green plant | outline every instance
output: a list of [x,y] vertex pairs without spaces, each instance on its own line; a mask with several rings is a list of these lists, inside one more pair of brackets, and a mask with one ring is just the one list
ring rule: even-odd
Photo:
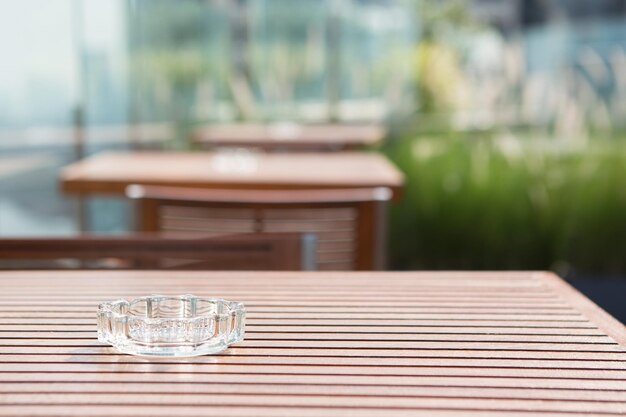
[[576,147],[562,143],[512,139],[475,138],[457,134],[452,136],[409,139],[393,143],[384,151],[404,171],[407,180],[405,198],[393,208],[391,219],[391,266],[400,269],[557,269],[564,274],[570,270],[600,273],[625,273],[626,267],[626,142],[596,140],[589,145]]

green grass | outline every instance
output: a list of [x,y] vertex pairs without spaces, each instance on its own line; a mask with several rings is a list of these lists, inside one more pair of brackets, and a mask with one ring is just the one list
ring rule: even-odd
[[562,143],[509,140],[504,142],[485,139],[431,137],[396,141],[384,150],[406,175],[406,193],[404,199],[391,210],[390,260],[395,269],[555,269],[563,273],[572,271],[603,274],[626,274],[626,141],[595,141],[588,145],[576,147]]

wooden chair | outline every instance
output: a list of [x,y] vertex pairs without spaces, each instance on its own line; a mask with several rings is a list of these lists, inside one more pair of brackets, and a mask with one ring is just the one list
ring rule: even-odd
[[392,193],[388,188],[323,189],[311,190],[217,190],[132,185],[127,188],[127,197],[138,200],[138,229],[145,232],[191,232],[252,233],[293,232],[314,233],[317,238],[317,267],[321,270],[383,270],[385,263],[386,207]]
[[161,269],[244,270],[306,270],[315,269],[314,248],[314,237],[297,233],[274,233],[272,234],[246,234],[213,236],[165,235],[154,235],[146,234],[121,237],[105,237],[87,236],[72,238],[0,239],[0,269]]

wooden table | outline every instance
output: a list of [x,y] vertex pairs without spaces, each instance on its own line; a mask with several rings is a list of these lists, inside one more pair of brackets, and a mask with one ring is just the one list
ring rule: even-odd
[[[626,332],[622,325],[555,276],[547,273],[332,273],[88,272],[0,272],[0,416],[48,416],[69,415],[114,416],[517,416],[620,415],[626,413]],[[101,301],[154,293],[172,294],[189,293],[245,301],[249,313],[245,341],[216,356],[179,359],[148,359],[120,354],[96,341],[96,306]]]
[[251,124],[209,125],[200,127],[194,130],[191,135],[192,141],[206,147],[218,147],[222,146],[239,147],[252,147],[267,150],[353,150],[380,143],[386,134],[384,127],[377,125],[355,125],[339,124],[305,125],[289,123],[276,123],[272,124]]
[[380,154],[351,152],[343,153],[300,153],[286,154],[238,153],[129,152],[125,153],[106,153],[97,155],[66,167],[61,174],[63,192],[86,194],[96,193],[123,194],[126,187],[131,184],[180,186],[184,187],[246,189],[298,189],[366,187],[390,187],[397,198],[403,185],[404,177],[389,161]]

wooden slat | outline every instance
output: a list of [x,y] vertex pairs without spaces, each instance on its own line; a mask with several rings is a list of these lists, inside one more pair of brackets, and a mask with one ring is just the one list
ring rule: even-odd
[[[539,360],[527,359],[522,360],[509,358],[500,359],[490,358],[435,358],[431,357],[421,358],[404,358],[386,357],[376,359],[376,365],[383,368],[404,368],[411,367],[424,369],[448,367],[480,368],[523,369],[552,369],[557,367],[563,370],[586,370],[619,371],[626,370],[626,364],[622,361],[604,361],[543,359]],[[5,360],[0,363],[22,364],[43,363],[51,366],[58,363],[99,364],[115,363],[134,364],[145,364],[146,360],[142,358],[129,358],[118,355],[93,353],[95,354],[77,355],[67,359],[54,354],[22,355],[12,354]],[[290,356],[267,356],[263,361],[263,366],[274,365],[313,366],[319,365],[332,366],[370,367],[372,362],[372,358],[362,357],[342,357],[338,358],[324,357]],[[225,365],[257,365],[260,359],[256,356],[242,356],[238,355],[227,358],[222,358],[220,364]],[[162,358],[157,365],[179,364],[180,361],[168,361]],[[213,364],[212,360],[193,362],[199,364]]]
[[[550,336],[563,335],[577,335],[605,337],[598,329],[586,327],[576,328],[577,327],[563,328],[546,327],[540,328],[514,328],[490,326],[486,327],[422,326],[380,326],[376,329],[347,326],[334,326],[330,325],[316,326],[273,326],[248,324],[246,333],[250,335],[255,334],[289,334],[306,332],[307,334],[330,333],[335,335],[348,334],[397,335],[439,335],[444,334],[459,335],[546,335]],[[12,324],[0,324],[0,337],[4,337],[13,332],[25,333],[26,332],[35,333],[43,331],[40,324],[28,324],[14,323]],[[93,324],[79,324],[69,329],[65,324],[46,326],[45,332],[50,333],[93,333],[93,328]]]
[[[50,416],[73,415],[108,416],[345,416],[415,415],[434,416],[535,416],[626,415],[626,333],[623,326],[553,275],[541,273],[243,273],[127,271],[51,272],[13,272],[0,273],[0,416]],[[246,340],[218,355],[193,358],[147,358],[124,355],[96,341],[94,312],[99,301],[157,293],[189,293],[246,301],[248,312]]]
[[[258,394],[279,396],[298,395],[306,395],[344,397],[348,396],[371,397],[418,397],[426,395],[443,398],[449,397],[466,398],[502,398],[558,400],[594,400],[608,403],[626,401],[626,391],[610,391],[590,392],[584,389],[514,388],[478,388],[467,386],[408,386],[403,388],[400,396],[397,387],[391,386],[382,387],[358,385],[323,385],[269,384],[258,383],[240,384],[233,383],[227,384],[212,383],[196,384],[184,382],[170,385],[166,388],[158,384],[147,384],[143,382],[133,382],[122,385],[116,383],[98,382],[53,382],[43,381],[35,383],[24,383],[19,385],[19,390],[8,385],[0,385],[0,393],[12,394],[19,393],[36,393],[45,394],[86,392],[99,394],[108,393],[122,394],[133,393],[150,393],[155,394],[172,393],[196,395],[239,394]],[[277,393],[277,385],[281,387]]]
[[216,384],[227,383],[243,385],[254,383],[284,385],[341,386],[347,385],[370,386],[384,388],[391,387],[402,388],[419,386],[423,387],[436,386],[452,387],[461,386],[495,388],[533,388],[556,389],[579,389],[593,392],[614,391],[620,392],[624,390],[624,383],[620,380],[579,379],[563,378],[529,378],[480,376],[472,378],[453,376],[444,376],[424,375],[417,378],[410,376],[327,375],[285,374],[257,374],[252,378],[244,373],[237,374],[183,373],[161,373],[155,381],[155,375],[148,372],[138,373],[114,372],[95,375],[88,373],[73,373],[68,380],[68,373],[39,371],[27,373],[13,372],[0,374],[0,380],[15,388],[15,383],[46,382],[95,382],[123,384],[129,383],[176,384],[184,383],[197,384]]
[[[617,345],[612,339],[606,336],[575,336],[523,335],[478,335],[472,334],[464,335],[430,334],[426,335],[418,334],[386,334],[382,333],[366,334],[305,333],[288,333],[284,334],[270,333],[257,333],[253,332],[247,334],[247,341],[295,341],[302,342],[311,341],[315,342],[324,341],[356,341],[365,343],[387,341],[402,343],[414,342],[427,343],[435,342],[458,343],[481,343],[486,342],[496,344],[508,344],[516,343],[549,345],[554,344],[599,345]],[[94,335],[89,333],[53,334],[49,339],[90,339]],[[21,332],[0,334],[0,340],[24,338],[29,337],[36,338],[38,334],[25,335]]]
[[[626,353],[588,351],[584,350],[556,351],[545,350],[537,351],[515,350],[505,351],[481,350],[447,349],[427,350],[417,349],[411,350],[357,349],[333,349],[329,348],[311,349],[297,348],[286,350],[282,348],[233,347],[220,356],[257,357],[282,357],[291,358],[295,357],[360,358],[372,359],[387,358],[444,359],[468,358],[487,359],[545,360],[589,361],[599,361],[618,362],[626,360]],[[103,351],[102,347],[96,343],[88,347],[64,346],[41,346],[29,345],[22,343],[18,353],[14,346],[0,346],[0,353],[7,355],[17,355],[24,354],[41,355],[59,353],[71,353],[75,355],[83,355],[102,354],[118,356],[124,355],[111,349]]]
[[[126,405],[107,405],[106,407],[80,404],[32,406],[17,407],[10,403],[5,407],[0,406],[0,416],[13,416],[21,414],[32,416],[81,416],[85,415],[96,416],[135,416],[158,417],[185,416],[194,417],[215,416],[236,417],[253,416],[264,417],[281,416],[285,417],[298,416],[306,417],[333,416],[345,416],[348,411],[352,415],[379,417],[383,411],[386,416],[420,416],[429,417],[472,416],[503,415],[503,411],[491,411],[480,409],[462,409],[425,407],[420,409],[392,408],[383,409],[377,408],[364,408],[357,405],[348,408],[318,407],[299,407],[286,404],[279,409],[259,406],[260,405],[241,406],[230,404],[207,407],[196,407],[179,405],[169,406],[156,406],[149,404],[139,404],[133,407]],[[560,417],[576,415],[592,416],[624,415],[620,413],[599,413],[543,412],[539,413],[535,410],[528,411],[506,410],[518,417],[535,417],[539,415],[543,417]]]
[[156,394],[141,393],[139,400],[136,395],[113,394],[103,393],[99,394],[93,393],[89,395],[65,393],[63,395],[49,394],[11,394],[10,404],[76,405],[83,404],[106,406],[124,405],[131,407],[152,406],[156,405],[201,406],[207,407],[218,406],[279,407],[303,407],[319,409],[338,408],[349,409],[358,404],[359,408],[381,410],[397,408],[408,410],[438,408],[462,410],[471,410],[508,411],[512,409],[524,409],[537,412],[547,411],[583,413],[626,413],[626,404],[622,402],[594,401],[547,401],[543,399],[533,399],[523,400],[507,398],[503,399],[489,398],[457,398],[451,397],[435,398],[428,396],[409,397],[359,396],[357,404],[354,397],[298,395],[287,396],[258,394],[185,395],[164,393]]

